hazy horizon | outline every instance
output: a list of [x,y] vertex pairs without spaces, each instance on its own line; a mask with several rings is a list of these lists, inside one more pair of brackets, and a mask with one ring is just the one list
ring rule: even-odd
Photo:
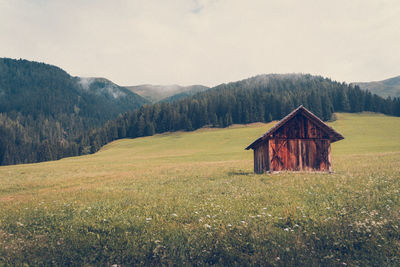
[[382,1],[337,1],[333,2],[317,1],[238,1],[216,0],[130,1],[124,0],[108,1],[14,0],[0,0],[0,57],[19,58],[47,63],[61,67],[73,76],[90,77],[103,77],[123,86],[147,84],[166,85],[178,84],[183,86],[195,84],[211,86],[269,73],[304,73],[324,76],[340,82],[363,82],[383,80],[400,75],[400,54],[397,49],[400,45],[400,2],[392,0]]

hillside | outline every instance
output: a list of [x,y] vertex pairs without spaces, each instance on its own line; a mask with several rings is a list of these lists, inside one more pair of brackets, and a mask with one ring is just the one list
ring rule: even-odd
[[202,129],[192,132],[167,133],[143,138],[119,140],[111,143],[95,154],[36,164],[0,167],[0,265],[154,265],[213,265],[230,266],[234,265],[323,266],[399,266],[400,234],[398,227],[400,200],[400,118],[370,113],[356,114],[337,114],[338,120],[329,124],[346,138],[332,145],[333,174],[307,173],[253,174],[253,153],[243,149],[274,124],[235,125],[224,129]]
[[80,144],[88,151],[96,152],[104,145],[115,140],[128,137],[133,138],[152,135],[156,133],[172,132],[184,130],[191,131],[203,127],[225,127],[235,124],[244,124],[256,122],[267,122],[280,119],[302,104],[323,120],[331,120],[333,112],[357,112],[366,111],[379,112],[391,115],[400,116],[400,99],[385,99],[349,85],[318,76],[295,74],[281,75],[273,74],[271,75],[261,75],[240,81],[220,85],[200,93],[172,102],[162,102],[144,106],[140,109],[127,113],[115,120],[109,121],[105,126],[87,134]]
[[120,87],[105,79],[97,78],[85,78],[73,77],[58,67],[32,61],[0,58],[0,134],[0,164],[8,164],[40,161],[59,158],[68,155],[77,155],[79,148],[74,140],[83,133],[91,128],[100,126],[107,120],[116,118],[121,113],[138,108],[148,101],[124,88]]
[[168,101],[168,102],[180,99],[209,89],[208,87],[200,85],[185,86],[175,85],[150,85],[146,85],[130,86],[126,86],[126,88],[139,95],[145,98],[154,103],[160,101]]
[[360,82],[352,83],[358,85],[361,89],[370,91],[370,92],[378,95],[384,97],[400,97],[400,76],[397,76],[397,77],[386,79],[387,80],[368,82]]

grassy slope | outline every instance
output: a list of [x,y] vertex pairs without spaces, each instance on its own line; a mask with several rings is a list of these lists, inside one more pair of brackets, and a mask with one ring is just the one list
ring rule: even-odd
[[289,173],[256,175],[252,174],[252,152],[243,150],[245,146],[266,131],[272,124],[258,124],[232,127],[228,129],[203,129],[195,132],[166,134],[131,140],[120,140],[105,147],[97,154],[37,164],[0,167],[0,263],[66,263],[112,264],[117,263],[149,264],[166,263],[235,264],[269,264],[273,265],[294,264],[352,264],[365,265],[400,264],[398,253],[400,246],[399,220],[400,194],[400,118],[371,114],[339,114],[339,120],[330,124],[345,136],[345,140],[333,144],[333,160],[334,174]]

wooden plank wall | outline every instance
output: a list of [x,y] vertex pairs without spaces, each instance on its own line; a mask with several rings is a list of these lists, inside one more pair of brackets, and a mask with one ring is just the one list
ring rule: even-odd
[[269,142],[269,150],[268,150],[270,161],[270,168],[264,170],[277,171],[287,170],[296,171],[331,171],[330,154],[330,141],[326,139],[316,139],[312,140],[308,139],[271,139]]
[[255,149],[254,150],[254,172],[257,173],[262,173],[268,170],[269,170],[269,160],[268,145],[268,141],[259,146]]
[[328,139],[329,135],[323,131],[322,131],[320,127],[311,121],[307,118],[300,114],[298,114],[284,125],[276,132],[274,133],[273,138],[286,139]]

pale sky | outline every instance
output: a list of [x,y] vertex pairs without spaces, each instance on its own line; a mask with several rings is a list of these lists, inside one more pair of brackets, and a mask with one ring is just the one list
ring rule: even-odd
[[248,0],[54,0],[0,0],[0,57],[20,58],[48,63],[61,67],[73,76],[105,77],[120,85],[155,84],[202,84],[210,86],[268,73],[310,73],[346,82],[380,80],[400,75],[400,0],[394,0]]

